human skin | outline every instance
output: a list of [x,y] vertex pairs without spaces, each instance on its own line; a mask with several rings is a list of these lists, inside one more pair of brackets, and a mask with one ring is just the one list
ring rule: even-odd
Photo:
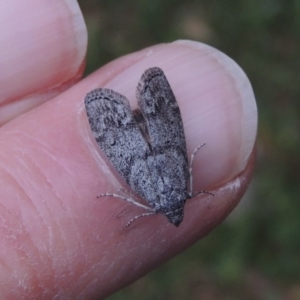
[[[87,42],[87,33],[81,13],[75,1],[62,1],[30,0],[22,2],[14,0],[0,3],[0,23],[3,33],[0,38],[0,152],[1,156],[0,175],[0,240],[0,299],[50,299],[54,297],[76,299],[103,298],[140,277],[203,237],[220,224],[239,202],[251,179],[254,161],[254,148],[257,125],[257,110],[251,85],[242,70],[229,58],[217,50],[197,42],[185,41],[156,45],[116,59],[82,80]],[[95,142],[89,127],[83,101],[87,92],[98,87],[110,88],[126,96],[130,101],[132,108],[136,108],[135,90],[139,79],[144,70],[155,65],[163,69],[171,85],[180,107],[187,141],[187,151],[189,156],[199,144],[207,143],[196,155],[193,168],[194,190],[204,189],[213,192],[214,196],[202,194],[186,202],[184,219],[178,228],[168,222],[164,215],[154,215],[136,220],[129,228],[123,228],[130,219],[144,212],[139,208],[125,201],[111,197],[95,198],[100,193],[124,193],[130,196],[130,189],[118,175]]]

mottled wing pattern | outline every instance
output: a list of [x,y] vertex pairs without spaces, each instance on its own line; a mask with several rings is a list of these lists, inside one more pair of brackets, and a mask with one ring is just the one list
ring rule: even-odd
[[[150,150],[138,126],[128,102],[126,98],[120,94],[112,90],[103,88],[99,88],[88,93],[85,98],[85,104],[89,122],[96,141],[109,159],[112,164],[129,185],[134,189],[134,186],[131,186],[132,168],[138,163],[145,165],[145,158],[150,155]],[[149,173],[146,167],[143,173]]]
[[166,77],[161,69],[157,67],[146,69],[139,82],[136,94],[140,108],[146,122],[151,141],[151,146],[155,153],[161,153],[170,148],[177,148],[182,153],[185,158],[186,162],[188,162],[186,150],[185,136],[180,111],[178,104],[172,90]]
[[189,178],[188,163],[185,138],[182,120],[178,104],[167,79],[163,72],[160,68],[155,67],[146,70],[140,80],[137,89],[137,99],[146,124],[149,143],[155,159],[152,161],[148,160],[148,167],[151,171],[152,182],[154,182],[155,189],[160,198],[158,202],[161,207],[172,207],[172,201],[176,206],[182,199],[186,200],[188,196],[187,187],[187,183]]
[[87,94],[85,100],[86,110],[91,128],[97,142],[116,169],[122,176],[133,190],[143,197],[153,208],[155,212],[159,212],[165,215],[171,223],[177,226],[181,223],[183,216],[184,204],[190,196],[187,189],[187,184],[189,177],[189,172],[185,138],[179,107],[169,84],[162,70],[155,67],[145,71],[140,80],[137,89],[137,98],[140,109],[132,112],[127,99],[123,96],[111,90],[102,88],[94,90]]

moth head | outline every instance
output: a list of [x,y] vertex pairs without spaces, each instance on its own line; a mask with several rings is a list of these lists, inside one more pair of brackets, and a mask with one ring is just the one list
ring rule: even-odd
[[184,213],[183,215],[183,211],[184,207],[182,206],[170,211],[165,214],[169,221],[177,227],[179,226],[183,219]]

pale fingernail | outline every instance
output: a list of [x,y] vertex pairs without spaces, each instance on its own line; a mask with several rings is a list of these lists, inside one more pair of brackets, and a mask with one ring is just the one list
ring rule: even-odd
[[[203,93],[201,101],[206,105],[205,110],[206,115],[201,116],[204,124],[204,128],[210,128],[209,131],[203,134],[206,143],[212,146],[216,146],[211,155],[215,152],[219,152],[215,157],[227,157],[220,166],[216,163],[215,172],[212,172],[214,179],[216,173],[223,174],[219,181],[228,180],[235,176],[245,168],[252,153],[256,138],[258,117],[255,98],[252,87],[249,80],[244,72],[233,60],[223,53],[212,47],[198,42],[188,41],[176,41],[175,44],[187,46],[198,49],[203,53],[203,65],[208,65],[208,61],[211,68],[203,71],[199,76],[200,84],[206,86],[208,93]],[[205,122],[210,124],[205,127]],[[214,170],[212,165],[209,170]]]

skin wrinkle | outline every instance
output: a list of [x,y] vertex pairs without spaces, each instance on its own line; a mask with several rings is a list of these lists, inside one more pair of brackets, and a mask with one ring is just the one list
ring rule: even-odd
[[[22,228],[23,229],[18,235],[18,236],[22,236],[22,241],[25,236],[24,232],[25,234],[26,232],[26,242],[27,240],[26,246],[26,248],[24,244],[20,243],[19,244],[20,246],[15,248],[19,254],[19,256],[22,259],[19,258],[19,264],[22,268],[26,269],[26,273],[31,275],[26,277],[26,282],[23,282],[22,287],[28,286],[28,281],[32,282],[33,286],[40,286],[36,270],[36,266],[40,264],[42,256],[40,254],[39,256],[39,251],[33,242],[30,235],[28,232],[21,223],[22,222],[18,222]],[[38,256],[40,258],[38,262],[37,260]],[[26,266],[25,268],[24,264],[25,262]]]
[[[74,175],[70,173],[69,173],[67,169],[64,167],[65,166],[58,161],[60,160],[55,160],[56,156],[51,153],[51,149],[53,152],[53,149],[48,146],[50,145],[40,142],[42,141],[30,135],[28,135],[23,132],[21,132],[17,131],[19,136],[20,134],[25,137],[29,139],[30,142],[33,141],[39,144],[37,145],[40,145],[36,147],[42,150],[49,150],[43,152],[48,156],[46,157],[52,158],[54,163],[56,163],[62,168],[64,172],[70,175]],[[54,191],[57,198],[61,199],[61,197],[57,194],[55,188],[54,190],[53,186],[46,176],[44,176],[46,181],[51,185],[53,191]],[[71,188],[72,186],[72,191],[73,191],[75,195],[79,197],[76,190],[69,180],[70,186]],[[42,170],[37,164],[33,164],[41,171]],[[31,159],[31,163],[35,163],[35,161]],[[61,206],[64,208],[64,205]],[[42,147],[40,147],[41,144]],[[40,172],[41,174],[43,173],[41,172]],[[64,202],[62,201],[61,201],[62,203]]]
[[[75,277],[74,285],[73,289],[76,290],[78,289],[78,285],[80,285],[80,289],[83,285],[86,286],[86,275],[90,275],[91,274],[87,272],[87,266],[86,268],[85,266],[83,271],[81,268],[79,273],[74,270],[74,272],[72,275],[73,279]],[[81,243],[80,245],[81,255],[80,254],[81,259],[83,256],[84,260],[83,265],[85,265],[89,266],[89,263],[85,254],[84,247],[83,248]],[[76,266],[76,268],[77,270],[78,266]]]
[[[67,249],[65,241],[67,240],[67,239],[66,235],[65,237],[60,234],[63,233],[62,227],[61,229],[59,225],[59,224],[55,222],[55,216],[52,214],[51,210],[48,209],[48,214],[52,215],[52,218],[51,218],[54,222],[54,226],[58,228],[58,231],[61,236],[60,237],[60,241],[62,241],[65,247],[63,248]],[[78,247],[78,243],[82,253],[84,253],[84,248],[78,233],[79,232],[75,231],[77,243]],[[45,177],[42,171],[39,167],[35,162],[31,160],[30,163],[35,166],[36,166],[38,170],[42,177],[46,178]],[[39,212],[38,216],[39,215],[41,221],[40,223],[45,225],[45,227],[48,232],[49,228],[45,224],[43,219]],[[64,210],[66,210],[64,203],[60,197],[56,194],[56,198],[60,200],[61,205],[63,206]],[[72,259],[70,258],[69,263],[68,261],[67,267],[70,274],[72,271],[70,267]],[[20,163],[29,170],[27,163],[26,165],[23,160],[20,160]],[[51,185],[49,185],[51,190],[52,191],[56,191],[48,180],[45,181]],[[34,206],[34,210],[38,212],[39,211],[36,206]],[[75,225],[72,218],[69,218],[72,222],[73,227]],[[68,209],[67,211],[67,215],[71,215],[70,211]],[[54,270],[53,265],[53,263],[52,266],[52,270]],[[50,240],[50,245],[53,244]],[[23,191],[25,193],[24,188]],[[85,257],[84,255],[81,257]],[[28,197],[27,197],[27,198],[31,199]],[[49,248],[52,249],[52,247]]]
[[72,289],[75,291],[77,290],[83,291],[81,290],[86,290],[86,288],[89,284],[88,277],[90,277],[90,272],[84,272],[83,269],[80,275],[74,283],[74,285]]
[[[29,233],[25,224],[22,210],[20,210],[19,218],[13,218],[19,220],[18,223],[23,230],[20,234],[23,236],[25,231],[28,244],[27,242],[28,247],[24,248],[21,243],[19,248],[17,248],[27,259],[23,261],[27,261],[31,262],[26,264],[31,266],[34,271],[31,275],[32,278],[37,277],[33,274],[36,274],[36,270],[34,262],[36,261],[38,256],[40,259],[40,263],[43,262],[44,265],[47,264],[47,269],[54,270],[52,261],[48,252],[47,258],[49,258],[45,260],[45,255],[39,255],[41,252],[32,238],[30,233]],[[6,171],[6,179],[8,176],[17,183],[23,194],[21,200],[27,199],[27,203],[32,203],[34,210],[38,212],[37,206],[34,206],[29,196],[27,195],[25,190],[20,186],[16,180],[7,169],[3,169]],[[38,224],[45,225],[44,227],[47,228],[46,224],[40,214],[38,213],[39,220]],[[53,281],[54,277],[55,276],[51,275],[51,280]],[[48,272],[49,276],[50,275],[55,272]],[[29,254],[34,253],[34,256]],[[38,279],[31,279],[35,281]],[[9,234],[5,235],[9,237]],[[36,263],[37,266],[39,263]]]
[[[32,249],[28,249],[30,248],[25,246],[24,244],[19,244],[22,246],[18,248],[24,255],[25,253],[25,258],[23,258],[24,262],[26,262],[26,266],[30,265],[32,269],[31,277],[30,281],[34,282],[37,284],[34,286],[36,290],[43,290],[43,281],[39,280],[38,272],[35,271],[40,268],[40,261],[37,261],[37,255],[34,254],[36,253],[40,253],[37,247],[32,247]],[[28,237],[29,244],[34,245],[33,240]],[[40,255],[40,260],[45,261],[42,259],[42,255]],[[28,287],[28,284],[23,285],[27,287]],[[35,250],[34,252],[31,250],[33,249]],[[26,270],[29,268],[27,266]],[[53,276],[51,276],[52,278],[53,280]]]
[[93,290],[92,283],[94,281],[95,281],[95,278],[92,282],[87,285],[83,288],[82,288],[80,293],[78,294],[77,295],[74,299],[85,299],[89,294],[89,292],[87,292]]
[[[12,234],[8,234],[10,229],[10,227],[6,225],[4,227],[4,223],[3,221],[7,220],[4,218],[2,218],[2,214],[0,215],[1,221],[1,229],[6,232],[8,233],[4,235],[7,237],[12,236]],[[1,265],[6,267],[10,272],[13,272],[13,270],[10,265],[6,263],[6,261],[1,259],[1,255],[0,257]],[[6,208],[1,202],[0,204],[1,212],[3,212],[11,214],[11,211]]]
[[[108,275],[108,276],[113,273],[110,271],[115,269],[114,267],[116,263],[115,261],[110,261],[110,263],[104,262],[104,264],[102,263],[103,259],[101,259],[97,265],[101,266],[99,267],[101,268],[99,269],[103,271],[99,274],[97,271],[98,275],[98,280],[102,281],[102,279],[107,277],[107,273]],[[107,264],[107,267],[103,269],[104,265],[105,267]]]
[[[81,264],[85,264],[86,262],[86,256],[84,255],[86,251],[85,250],[84,245],[82,241],[78,232],[78,231],[74,230],[73,232],[75,233],[76,237],[76,245],[81,250],[76,250],[81,251],[82,255],[80,257],[85,260],[85,261],[81,260]],[[65,206],[63,201],[61,197],[55,192],[56,198],[59,200],[64,211],[66,211],[66,215],[68,216],[72,216],[72,212],[70,211],[69,206]],[[75,273],[75,272],[78,267],[79,266],[74,266],[75,271],[69,266],[73,266],[69,263],[68,268],[69,274]],[[46,182],[48,182],[51,188],[51,191],[56,191],[50,181],[46,177]],[[69,221],[71,220],[73,229],[74,228],[76,228],[76,225],[72,218],[73,217],[69,217]],[[54,158],[51,154],[46,151],[45,152],[48,158],[49,157]],[[35,164],[35,160],[30,162],[37,167],[40,172],[42,170]],[[62,241],[67,241],[67,237],[60,236]],[[52,215],[52,220],[54,220],[56,216]],[[74,192],[74,188],[71,183],[70,185]],[[58,161],[54,159],[53,160],[56,164]],[[58,232],[63,232],[59,228]],[[59,227],[56,222],[56,227]],[[72,258],[71,257],[69,262],[71,262]],[[77,272],[76,273],[76,277],[78,277]],[[64,171],[67,171],[64,167]],[[40,173],[44,175],[42,171]],[[52,214],[51,210],[50,212],[49,210],[50,214]],[[63,167],[63,166],[61,164],[59,165]],[[48,149],[52,149],[50,148],[48,147]],[[42,148],[45,149],[47,148]],[[75,194],[78,196],[76,193]]]

